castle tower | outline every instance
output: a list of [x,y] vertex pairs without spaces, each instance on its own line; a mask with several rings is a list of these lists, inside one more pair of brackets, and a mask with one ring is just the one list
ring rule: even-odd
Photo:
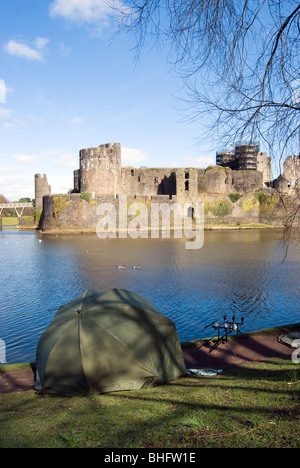
[[264,152],[258,152],[257,155],[257,170],[263,173],[263,183],[267,185],[271,183],[272,179],[271,166],[271,158],[267,156],[268,155]]
[[36,212],[40,211],[40,213],[43,209],[43,197],[46,196],[50,196],[51,194],[51,188],[49,184],[48,183],[46,174],[45,173],[42,177],[41,174],[35,174],[35,204]]
[[192,168],[186,168],[184,169],[177,169],[176,173],[177,195],[179,199],[183,199],[190,202],[193,197],[198,196],[198,169]]
[[242,144],[235,147],[235,153],[237,160],[237,169],[240,170],[257,170],[257,156],[259,149],[259,145],[255,143],[253,144]]
[[121,147],[120,143],[109,143],[94,148],[82,149],[80,152],[80,169],[74,173],[75,185],[74,189],[82,193],[93,193],[116,196],[120,185],[121,173]]
[[236,156],[234,152],[223,150],[225,151],[217,152],[216,155],[216,165],[222,166],[225,167],[230,167],[231,169],[235,169],[236,163]]

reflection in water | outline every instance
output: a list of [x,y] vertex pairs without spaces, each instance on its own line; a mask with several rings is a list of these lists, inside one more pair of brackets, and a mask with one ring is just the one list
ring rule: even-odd
[[[0,338],[6,342],[7,362],[23,362],[35,359],[36,345],[41,334],[48,325],[60,305],[78,296],[86,289],[99,289],[122,288],[130,290],[147,297],[157,309],[175,321],[179,336],[182,341],[209,336],[212,330],[203,328],[213,320],[220,318],[225,314],[245,318],[244,332],[290,323],[300,322],[299,273],[299,244],[291,244],[287,259],[282,263],[284,253],[279,244],[280,234],[273,231],[255,230],[245,231],[205,232],[204,248],[197,250],[185,250],[185,239],[99,239],[94,235],[70,236],[41,236],[35,233],[4,231],[0,232],[0,281],[2,296],[0,307]],[[118,265],[125,265],[125,269],[117,269]],[[141,265],[141,269],[134,269],[133,265]]]

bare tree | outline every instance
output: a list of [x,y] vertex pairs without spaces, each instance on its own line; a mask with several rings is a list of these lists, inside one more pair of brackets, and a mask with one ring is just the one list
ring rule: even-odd
[[[230,143],[261,141],[280,170],[282,159],[289,155],[299,155],[300,141],[300,124],[299,120],[300,102],[300,53],[299,49],[300,29],[300,6],[298,0],[125,0],[119,10],[121,21],[121,28],[137,35],[136,49],[138,54],[147,40],[161,43],[168,48],[168,57],[174,68],[184,80],[187,91],[187,98],[185,102],[186,120],[199,121],[205,130],[199,137],[199,142],[207,137],[214,140],[216,147],[221,146],[225,148]],[[297,217],[300,217],[300,182],[296,183],[292,203],[283,203],[287,210],[286,223],[288,237]]]
[[261,140],[267,144],[271,156],[279,158],[283,155],[298,153],[300,145],[299,118],[300,102],[299,48],[300,26],[300,8],[298,0],[124,0],[123,6],[119,10],[123,28],[138,35],[137,50],[141,49],[146,40],[167,41],[169,48],[169,58],[177,72],[184,78],[188,93],[187,119],[209,122],[206,129],[209,136],[213,135],[217,144],[243,140]]

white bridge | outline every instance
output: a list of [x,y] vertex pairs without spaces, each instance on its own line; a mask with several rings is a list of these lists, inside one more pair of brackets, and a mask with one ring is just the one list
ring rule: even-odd
[[28,203],[16,202],[12,202],[14,203],[10,203],[0,204],[0,218],[2,215],[2,213],[4,209],[14,209],[17,215],[17,217],[21,217],[23,214],[25,208],[34,206],[33,203]]

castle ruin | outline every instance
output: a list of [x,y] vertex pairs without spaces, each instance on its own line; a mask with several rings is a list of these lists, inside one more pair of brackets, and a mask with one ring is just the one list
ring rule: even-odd
[[51,194],[51,188],[49,184],[48,183],[46,174],[43,175],[39,174],[35,174],[35,206],[36,212],[42,212],[43,208],[43,197],[46,196],[50,196]]
[[78,170],[74,171],[74,192],[83,193],[96,193],[116,196],[121,180],[121,145],[117,143],[112,144],[105,144],[95,148],[82,149],[79,153],[80,167]]
[[249,144],[241,144],[235,147],[235,151],[225,151],[217,152],[216,159],[216,164],[223,167],[229,167],[233,170],[247,170],[258,171],[263,174],[263,183],[268,186],[272,182],[271,167],[271,158],[267,156],[266,152],[260,152],[260,148],[259,143],[253,143]]
[[[74,186],[68,193],[50,196],[51,191],[46,175],[36,174],[35,179],[36,201],[36,210],[43,210],[42,229],[69,227],[79,229],[83,226],[96,226],[96,207],[98,203],[109,202],[116,205],[119,195],[127,195],[129,204],[139,199],[142,203],[153,202],[191,204],[200,202],[206,204],[207,220],[214,222],[219,212],[226,213],[228,223],[247,222],[260,222],[261,217],[257,200],[252,194],[263,193],[271,197],[275,194],[276,185],[282,187],[291,194],[299,180],[300,164],[299,156],[288,157],[284,167],[284,175],[272,182],[271,174],[271,160],[266,153],[260,152],[259,144],[237,145],[234,151],[223,151],[216,154],[216,164],[203,169],[190,167],[182,168],[172,168],[122,167],[121,160],[121,143],[108,143],[96,147],[79,150],[79,169],[74,171]],[[59,207],[54,205],[60,199]],[[88,203],[82,202],[89,199]]]
[[284,170],[282,175],[275,179],[273,183],[273,187],[283,194],[291,195],[295,194],[295,191],[299,193],[300,185],[300,155],[295,155],[293,156],[288,156],[283,165]]
[[[190,196],[196,196],[201,189],[198,179],[203,177],[208,169],[186,168],[138,168],[121,166],[121,145],[117,143],[112,144],[108,143],[95,148],[82,149],[79,154],[80,158],[80,168],[74,172],[74,186],[73,193],[91,193],[94,199],[96,195],[107,195],[115,197],[119,194],[147,196],[166,195],[170,197],[177,196],[181,197]],[[271,182],[271,162],[265,153],[260,153],[258,145],[243,145],[236,148],[236,152],[230,160],[219,152],[217,156],[217,165],[231,169],[232,174],[228,171],[220,188],[207,178],[207,182],[202,191],[213,192],[235,191],[242,192],[248,191],[255,187],[259,189]],[[250,186],[245,181],[240,172],[241,171],[255,171]],[[227,183],[228,189],[222,186]],[[251,178],[250,172],[247,177]]]

